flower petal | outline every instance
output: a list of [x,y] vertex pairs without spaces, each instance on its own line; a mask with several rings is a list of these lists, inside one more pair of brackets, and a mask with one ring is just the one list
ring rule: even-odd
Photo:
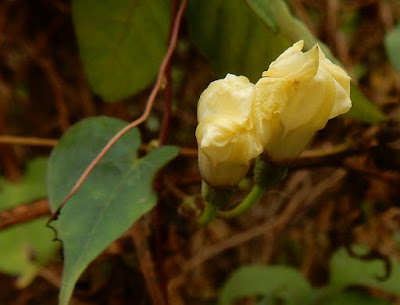
[[210,116],[218,116],[223,115],[228,116],[233,120],[240,124],[244,123],[248,120],[251,110],[251,106],[254,94],[254,85],[245,76],[237,76],[229,74],[223,79],[217,80],[211,83],[201,95],[198,104],[198,112],[197,114],[199,122]]
[[274,61],[255,86],[255,94],[254,113],[256,128],[267,156],[274,162],[285,162],[298,157],[311,139],[316,131],[324,128],[329,119],[347,111],[351,106],[351,101],[349,96],[350,88],[350,78],[343,69],[329,61],[325,56],[317,44],[307,52],[301,53],[302,43],[300,42],[295,44]]
[[[300,78],[313,77],[317,73],[319,65],[319,47],[320,46],[316,45],[306,53],[302,53],[300,48],[294,46],[290,48],[282,54],[278,59],[271,63],[269,69],[262,74],[263,77],[284,78],[290,78],[295,77]],[[286,53],[290,49],[290,52]]]

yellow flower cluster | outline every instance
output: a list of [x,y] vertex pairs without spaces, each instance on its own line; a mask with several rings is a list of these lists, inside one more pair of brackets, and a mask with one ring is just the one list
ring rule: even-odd
[[307,52],[302,52],[304,41],[299,41],[279,56],[269,67],[254,86],[245,76],[237,76],[229,74],[223,79],[212,82],[201,95],[198,104],[198,125],[196,132],[199,149],[199,168],[204,181],[214,188],[229,188],[237,185],[249,169],[251,160],[262,153],[272,162],[283,164],[298,157],[312,138],[315,132],[325,127],[328,120],[346,112],[351,108],[350,91],[350,78],[344,70],[327,59],[317,44]]

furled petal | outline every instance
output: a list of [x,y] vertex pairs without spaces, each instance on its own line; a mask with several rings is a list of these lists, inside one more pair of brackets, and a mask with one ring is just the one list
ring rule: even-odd
[[228,160],[240,163],[247,163],[261,153],[262,147],[254,129],[247,130],[229,120],[229,117],[214,117],[200,123],[196,130],[196,136],[199,140],[199,148],[216,162],[220,162]]
[[330,114],[329,119],[336,117],[340,115],[349,111],[352,106],[352,102],[350,98],[350,93],[343,88],[338,81],[335,80],[336,92],[335,102],[334,103],[333,108]]
[[249,169],[251,163],[245,164],[238,164],[234,162],[229,161],[217,163],[210,157],[200,150],[198,152],[198,158],[200,173],[203,179],[206,183],[214,188],[219,189],[227,189],[231,188],[239,183],[241,179],[245,176]]
[[198,104],[198,109],[197,116],[199,122],[211,116],[218,116],[223,115],[228,116],[235,122],[242,124],[248,121],[251,110],[251,106],[254,94],[254,85],[245,76],[236,76],[228,73],[224,79],[217,80],[211,83],[208,87],[201,95]]
[[303,46],[303,41],[296,43],[290,48],[283,53],[278,59],[271,63],[267,71],[263,72],[262,77],[284,78],[293,77],[302,78],[313,77],[317,72],[319,65],[319,49],[318,45],[315,46],[306,53],[302,53],[301,50]]

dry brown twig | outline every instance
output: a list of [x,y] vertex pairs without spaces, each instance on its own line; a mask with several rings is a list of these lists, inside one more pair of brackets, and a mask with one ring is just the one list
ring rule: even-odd
[[61,128],[61,130],[65,132],[70,126],[69,119],[69,111],[64,98],[62,80],[53,63],[52,60],[43,57],[36,60],[46,75],[53,92],[55,104],[57,109],[58,113],[59,124]]
[[31,43],[24,43],[22,46],[25,50],[30,58],[41,68],[47,79],[53,94],[55,104],[58,114],[58,119],[61,130],[65,132],[69,127],[69,110],[65,101],[64,94],[64,83],[57,69],[53,59],[44,52],[49,43],[51,38],[65,21],[65,18],[57,18],[48,28],[48,30],[37,35]]
[[49,207],[48,200],[45,199],[37,201],[31,203],[17,206],[13,208],[7,210],[1,211],[0,216],[0,230],[5,229],[16,224],[27,222],[42,216],[48,215],[50,211]]
[[[5,135],[0,135],[0,144],[20,145],[37,146],[46,146],[53,147],[57,145],[59,141],[58,139],[50,138],[25,137]],[[198,152],[196,148],[186,147],[179,147],[179,155],[189,157],[197,157]],[[140,149],[144,151],[149,150],[149,145],[141,144]]]
[[56,139],[39,138],[33,137],[22,137],[14,136],[0,135],[0,143],[3,144],[25,145],[34,146],[48,146],[52,147],[56,145],[59,141]]
[[147,290],[154,305],[165,305],[166,303],[161,287],[160,282],[158,275],[158,271],[156,271],[156,267],[151,254],[150,249],[148,242],[148,234],[146,234],[146,230],[149,226],[148,222],[149,222],[148,217],[144,217],[142,220],[135,223],[128,232],[132,239],[135,245],[136,252],[138,259],[141,272],[146,282]]

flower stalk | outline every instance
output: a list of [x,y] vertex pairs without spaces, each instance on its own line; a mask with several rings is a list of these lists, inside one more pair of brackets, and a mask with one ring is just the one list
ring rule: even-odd
[[202,198],[203,196],[205,206],[202,214],[199,220],[199,224],[203,226],[211,222],[216,216],[219,210],[227,204],[229,200],[233,193],[234,189],[223,189],[221,190],[215,189],[203,181],[202,184]]

